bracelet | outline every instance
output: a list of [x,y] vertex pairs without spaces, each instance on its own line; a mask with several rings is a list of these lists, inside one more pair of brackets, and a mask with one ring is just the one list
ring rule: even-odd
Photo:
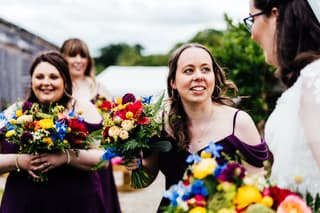
[[69,164],[71,159],[70,158],[70,154],[68,149],[65,150],[65,151],[67,159],[66,164]]
[[19,155],[16,155],[15,161],[16,171],[19,172],[20,172],[21,168],[20,170],[20,166],[18,160]]

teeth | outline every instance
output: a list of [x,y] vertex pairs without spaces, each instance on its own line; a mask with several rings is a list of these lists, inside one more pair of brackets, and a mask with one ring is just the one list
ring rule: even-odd
[[203,87],[193,87],[192,90],[200,91],[206,89]]

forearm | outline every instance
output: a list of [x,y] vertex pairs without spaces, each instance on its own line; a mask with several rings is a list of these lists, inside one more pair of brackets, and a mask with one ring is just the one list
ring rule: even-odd
[[20,169],[19,154],[1,154],[0,157],[0,174],[8,172],[15,171]]
[[[66,156],[68,151],[69,155],[69,159],[67,156],[66,163],[69,165],[82,170],[90,170],[100,162],[101,158],[105,151],[96,149],[82,150],[78,150],[70,149],[66,152]],[[106,163],[104,168],[107,168],[109,164],[107,163]]]

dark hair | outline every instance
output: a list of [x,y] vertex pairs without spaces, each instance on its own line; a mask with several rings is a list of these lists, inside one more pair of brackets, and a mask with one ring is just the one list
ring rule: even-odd
[[174,52],[171,56],[169,60],[169,73],[167,79],[167,89],[168,95],[171,101],[171,105],[169,115],[169,126],[173,131],[173,135],[178,142],[179,147],[185,149],[188,147],[190,139],[190,134],[188,130],[188,126],[189,122],[182,105],[178,92],[172,88],[171,83],[175,81],[176,74],[178,61],[181,55],[186,49],[193,48],[200,48],[204,50],[209,54],[212,61],[212,65],[215,78],[215,87],[212,96],[212,101],[218,103],[226,105],[232,105],[234,104],[231,98],[226,95],[229,89],[233,90],[235,96],[238,92],[236,85],[232,81],[226,80],[225,74],[222,68],[218,65],[213,56],[208,48],[200,44],[196,43],[188,43],[183,45]]
[[65,57],[70,56],[68,57],[73,57],[79,54],[80,54],[81,57],[87,58],[88,62],[88,64],[85,71],[85,76],[88,76],[94,78],[94,63],[93,59],[90,55],[90,53],[88,47],[85,42],[77,38],[71,38],[66,40],[65,40],[60,49],[60,51]]
[[276,32],[275,42],[275,46],[277,49],[277,58],[279,69],[277,73],[286,86],[289,87],[295,82],[300,74],[301,69],[311,62],[320,57],[320,41],[319,37],[320,33],[320,24],[307,1],[308,0],[254,0],[254,7],[263,11],[268,18],[270,16],[273,8],[277,8],[278,12]]
[[[72,96],[72,83],[70,75],[68,68],[68,63],[60,53],[56,51],[50,51],[46,52],[43,52],[38,55],[33,61],[29,71],[31,78],[33,74],[36,67],[42,62],[46,62],[54,66],[59,72],[64,82],[64,93],[62,97],[57,103],[66,107],[69,101],[71,100]],[[34,102],[38,102],[38,98],[35,96],[34,92],[31,86],[27,100],[27,101]]]

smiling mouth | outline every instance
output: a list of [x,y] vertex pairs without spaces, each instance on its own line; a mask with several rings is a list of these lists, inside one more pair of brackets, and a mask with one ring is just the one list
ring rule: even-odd
[[191,91],[204,91],[206,88],[202,86],[198,86],[190,88]]

